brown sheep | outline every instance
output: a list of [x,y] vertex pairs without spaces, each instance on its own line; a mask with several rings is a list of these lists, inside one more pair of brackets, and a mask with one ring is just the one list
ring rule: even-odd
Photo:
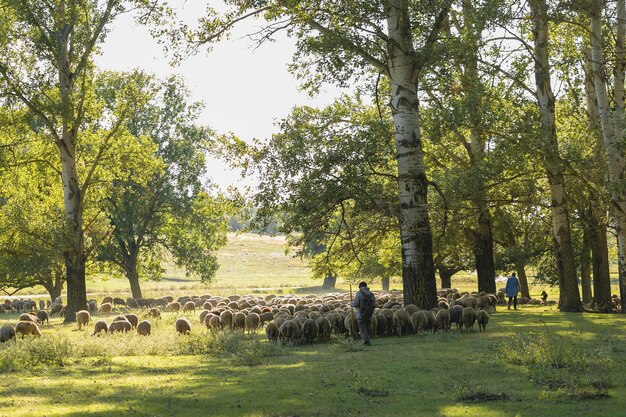
[[36,314],[38,318],[42,325],[45,321],[48,325],[49,323],[49,317],[48,313],[44,310],[40,310],[36,312]]
[[280,336],[280,330],[276,324],[277,323],[271,322],[269,323],[268,323],[265,330],[266,332],[267,337],[270,342],[276,342],[279,340]]
[[463,309],[462,315],[463,323],[465,327],[468,334],[473,327],[474,323],[476,320],[476,311],[471,307],[467,307]]
[[396,334],[400,336],[407,333],[408,328],[411,324],[410,316],[405,310],[401,309],[397,309],[393,314],[393,324]]
[[139,335],[148,336],[151,334],[151,323],[147,320],[143,320],[137,324],[137,332]]
[[[485,295],[478,297],[477,302],[476,309],[479,310],[483,310],[492,311],[492,300],[490,296],[488,295]],[[495,305],[493,305],[493,309],[495,310]]]
[[259,314],[250,312],[245,318],[245,327],[249,334],[250,333],[256,333],[257,330],[260,324],[260,318]]
[[100,314],[109,316],[111,314],[112,310],[112,304],[110,303],[102,303],[99,310]]
[[87,304],[88,310],[90,313],[91,314],[96,314],[98,310],[97,305],[97,301],[95,300],[90,300]]
[[481,310],[476,313],[476,320],[479,326],[479,331],[482,332],[486,332],[486,325],[488,324],[489,320],[489,315],[485,310]]
[[126,333],[132,330],[132,326],[131,323],[126,320],[116,320],[118,321],[113,321],[109,326],[109,331],[110,333],[121,332]]
[[330,336],[332,329],[331,323],[329,321],[326,317],[319,317],[315,320],[318,326],[318,337],[322,340],[326,340],[330,338]]
[[246,315],[242,312],[237,312],[233,317],[233,330],[237,330],[239,329],[243,331],[245,329],[245,325]]
[[188,319],[184,318],[180,318],[176,320],[175,325],[176,331],[180,334],[189,334],[191,331],[191,324]]
[[83,326],[87,326],[91,321],[91,317],[90,313],[86,310],[82,310],[76,313],[76,321],[78,325],[78,329],[81,330]]
[[457,327],[457,331],[463,330],[462,329],[463,323],[463,319],[462,315],[463,311],[463,307],[459,305],[454,305],[452,306],[451,306],[449,310],[448,310],[450,314],[450,323],[456,323]]
[[303,324],[302,329],[302,338],[305,343],[313,343],[313,340],[317,338],[319,331],[319,327],[314,319],[306,319]]
[[183,314],[190,312],[192,312],[195,314],[196,305],[195,304],[193,301],[189,301],[185,303],[183,307]]
[[291,345],[295,344],[295,343],[299,337],[300,333],[300,328],[295,320],[287,320],[282,324],[280,328],[280,332],[281,338],[283,343],[288,343]]
[[148,316],[156,318],[161,318],[161,311],[157,308],[150,308],[148,311]]
[[102,304],[109,303],[109,304],[113,304],[113,297],[107,296],[108,297],[104,297],[102,301]]
[[137,327],[139,320],[138,316],[134,314],[125,314],[126,319],[131,323],[133,329],[135,329]]
[[204,324],[205,324],[208,330],[217,330],[221,329],[221,324],[220,317],[214,314],[208,314],[205,318]]
[[393,324],[393,316],[394,312],[390,309],[386,308],[380,310],[380,315],[382,315],[386,320],[387,321],[386,326],[386,334],[389,335],[393,334],[395,331]]
[[98,335],[103,331],[108,334],[109,328],[108,324],[104,320],[100,320],[95,323],[94,327],[94,331],[92,334],[92,336]]
[[259,314],[259,315],[261,322],[261,326],[262,326],[266,323],[272,321],[274,318],[274,313],[270,312],[272,311],[267,311]]
[[57,313],[60,317],[62,315],[64,310],[64,306],[61,304],[52,304],[50,310],[51,310],[50,315],[53,316]]
[[405,306],[404,309],[409,315],[410,316],[415,312],[419,310],[419,309],[420,308],[413,304],[409,304]]
[[450,312],[446,309],[442,309],[437,312],[436,317],[437,324],[439,329],[441,329],[446,332],[450,330]]
[[359,336],[359,332],[358,323],[354,315],[350,313],[344,319],[344,327],[347,331],[350,337],[351,337],[356,340]]
[[228,310],[224,310],[220,315],[220,321],[222,325],[222,328],[231,330],[233,326],[233,315],[232,311]]
[[8,341],[12,339],[16,342],[16,331],[14,326],[10,325],[5,325],[0,328],[0,343],[3,343]]
[[171,302],[168,306],[170,310],[170,311],[175,312],[179,312],[181,308],[181,304],[178,302]]
[[204,310],[200,313],[199,318],[200,323],[204,323],[205,321],[205,317],[212,311],[208,310]]
[[423,310],[419,310],[412,313],[410,317],[410,321],[414,332],[419,335],[423,331],[427,329],[429,322],[429,320],[427,316],[427,312]]
[[15,327],[15,332],[21,334],[23,339],[25,335],[32,335],[35,337],[40,337],[42,336],[39,328],[37,324],[33,322],[29,321],[19,321]]
[[22,321],[30,321],[39,324],[40,322],[39,318],[37,316],[27,313],[23,313],[25,314],[21,314],[19,320]]

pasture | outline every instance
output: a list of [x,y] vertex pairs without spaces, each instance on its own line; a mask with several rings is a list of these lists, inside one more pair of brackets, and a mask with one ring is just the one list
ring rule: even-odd
[[[91,337],[94,323],[79,331],[76,325],[63,325],[61,317],[41,326],[42,337],[0,344],[0,397],[0,416],[264,416],[286,417],[291,416],[555,416],[624,415],[626,400],[626,318],[619,315],[559,313],[554,306],[523,306],[516,311],[500,306],[492,316],[485,333],[443,332],[376,337],[369,348],[342,336],[308,345],[285,346],[268,342],[262,329],[252,336],[236,331],[209,332],[198,320],[198,314],[187,314],[193,327],[190,335],[178,336],[173,328],[179,313],[163,312],[161,319],[152,319],[152,336],[139,336],[135,332]],[[268,246],[255,244],[255,239],[240,235],[239,249],[226,249],[240,261],[227,262],[212,287],[186,280],[149,283],[151,294],[290,293],[291,285],[298,294],[321,293],[320,282],[308,278],[306,267],[296,259],[276,255],[285,252],[281,242],[269,240]],[[0,315],[0,325],[16,323],[18,313]],[[469,274],[455,281],[463,289],[473,289]],[[109,294],[127,296],[121,285]],[[240,262],[245,252],[255,254],[246,262]],[[148,317],[146,311],[136,310],[140,320]],[[93,295],[106,288],[90,287]],[[347,283],[338,282],[339,289],[346,289]],[[111,279],[98,285],[111,285]],[[247,270],[236,272],[237,265]],[[253,258],[261,259],[256,267]]]

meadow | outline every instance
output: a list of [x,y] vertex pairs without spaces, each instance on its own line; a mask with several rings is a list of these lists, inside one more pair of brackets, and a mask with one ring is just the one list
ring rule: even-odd
[[[194,316],[188,316],[194,326],[191,335],[179,336],[174,332],[175,313],[164,313],[161,320],[152,319],[154,333],[147,338],[133,333],[92,337],[93,323],[85,330],[78,330],[76,325],[64,325],[59,317],[42,326],[43,337],[32,340],[28,337],[0,345],[0,416],[275,416],[487,416],[626,416],[626,363],[622,360],[626,350],[626,317],[614,315],[559,313],[554,306],[523,306],[516,311],[500,306],[484,332],[459,333],[455,332],[373,338],[370,348],[339,336],[328,342],[283,347],[267,341],[262,330],[256,335],[228,332],[209,333]],[[231,261],[211,287],[187,280],[149,283],[154,294],[187,293],[196,294],[266,292],[320,293],[321,282],[309,279],[306,268],[297,258],[279,257],[285,250],[277,240],[264,245],[253,245],[254,238],[245,236],[238,249],[231,251]],[[17,313],[0,316],[0,325],[16,322]],[[245,252],[261,259],[261,265],[242,261]],[[123,294],[123,289],[111,286],[112,280],[103,282],[113,295]],[[470,274],[457,281],[472,285]],[[247,268],[245,273],[235,271],[237,265]],[[266,274],[270,268],[276,268],[272,276]],[[339,287],[344,290],[347,284],[340,281]],[[285,269],[284,263],[295,265]]]

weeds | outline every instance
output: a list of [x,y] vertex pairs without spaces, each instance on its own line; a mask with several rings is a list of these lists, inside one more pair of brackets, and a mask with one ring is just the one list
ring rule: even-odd
[[361,342],[353,339],[342,335],[336,335],[332,334],[331,337],[331,341],[333,348],[339,352],[351,352],[364,351],[365,349]]

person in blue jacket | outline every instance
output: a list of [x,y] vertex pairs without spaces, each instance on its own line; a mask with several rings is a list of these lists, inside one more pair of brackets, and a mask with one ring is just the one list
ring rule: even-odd
[[508,298],[509,296],[508,307],[509,310],[513,301],[515,311],[517,308],[517,296],[520,290],[520,285],[519,280],[516,276],[515,272],[507,279],[505,292]]
[[352,303],[352,306],[356,308],[356,318],[359,328],[359,333],[363,342],[363,345],[368,346],[371,344],[369,330],[371,321],[375,306],[375,296],[366,285],[368,284],[364,281],[359,283],[359,290],[356,294]]

